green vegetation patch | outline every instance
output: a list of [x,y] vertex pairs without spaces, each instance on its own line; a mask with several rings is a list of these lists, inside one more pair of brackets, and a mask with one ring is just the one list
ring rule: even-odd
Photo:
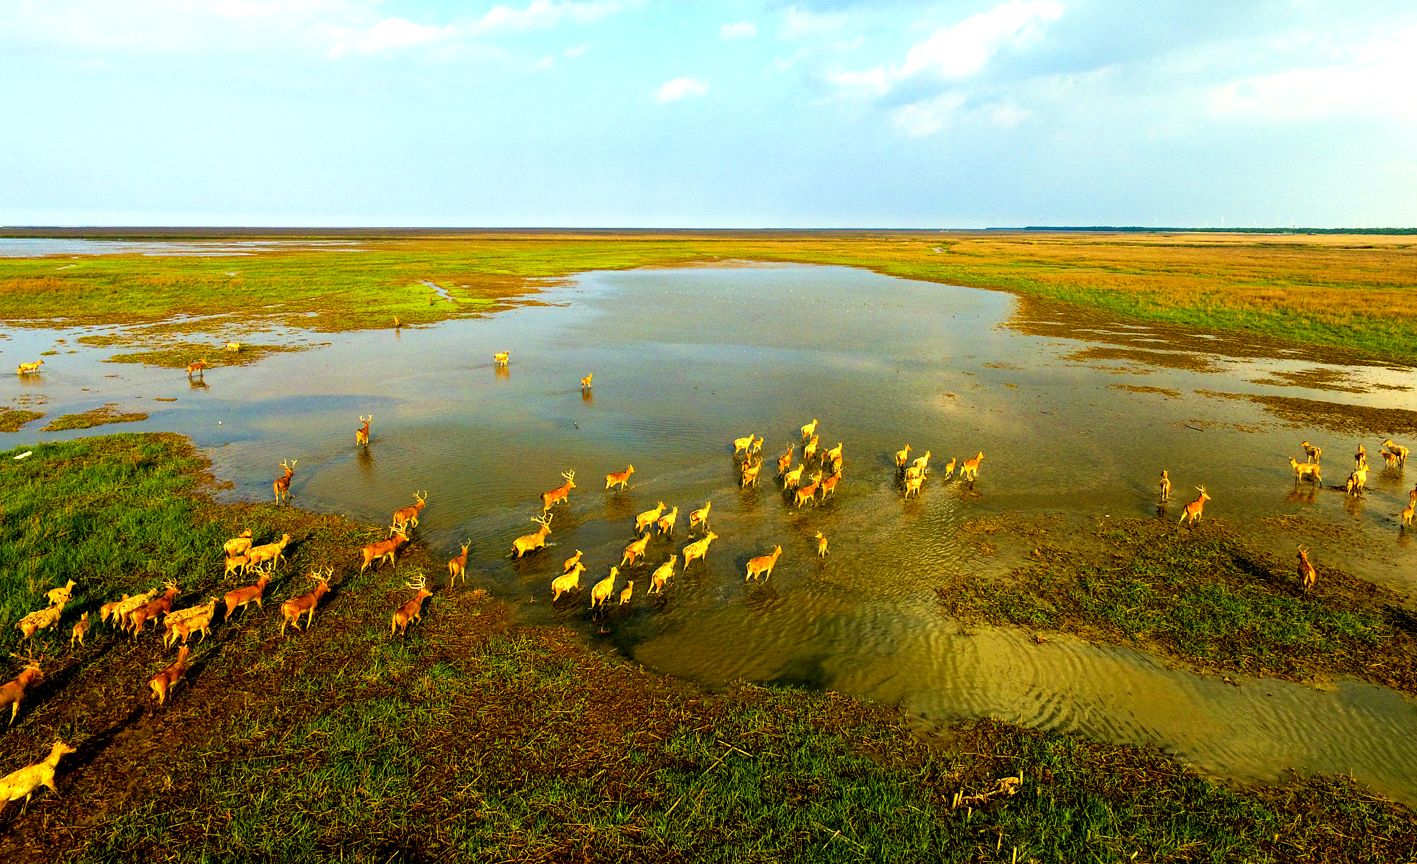
[[46,415],[42,412],[8,407],[0,407],[0,432],[10,433],[18,431],[23,427],[34,420],[41,418]]
[[1040,545],[1026,564],[996,579],[969,574],[936,589],[943,607],[955,617],[1075,633],[1108,641],[1139,645],[1204,669],[1305,680],[1321,675],[1348,675],[1417,694],[1417,666],[1410,661],[1417,649],[1417,631],[1394,593],[1330,568],[1324,568],[1312,593],[1302,591],[1294,563],[1276,561],[1258,553],[1217,522],[1204,522],[1195,529],[1182,529],[1167,520],[1128,520],[1097,531],[1098,548],[1091,552]]
[[116,403],[110,403],[84,412],[65,415],[56,418],[43,428],[42,431],[63,431],[89,428],[109,424],[144,421],[150,416],[144,412],[122,412],[117,409]]

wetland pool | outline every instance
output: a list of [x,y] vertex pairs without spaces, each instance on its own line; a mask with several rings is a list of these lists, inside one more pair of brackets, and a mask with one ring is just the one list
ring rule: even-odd
[[[416,538],[442,556],[469,539],[471,578],[511,602],[525,621],[571,625],[655,670],[714,686],[738,679],[799,684],[904,705],[924,731],[953,718],[983,715],[1110,740],[1155,745],[1221,777],[1267,781],[1288,770],[1350,774],[1382,794],[1417,805],[1417,700],[1370,684],[1342,679],[1325,688],[1243,677],[1238,684],[1171,668],[1138,651],[1058,636],[1041,645],[1018,629],[965,626],[942,615],[933,591],[945,575],[1012,569],[1028,545],[1001,537],[988,549],[968,527],[977,520],[1003,516],[1094,523],[1155,515],[1155,477],[1166,466],[1177,489],[1171,520],[1196,484],[1208,486],[1206,516],[1249,528],[1265,550],[1288,558],[1304,542],[1316,559],[1409,595],[1417,584],[1417,560],[1396,522],[1411,479],[1375,468],[1366,500],[1354,504],[1330,489],[1297,492],[1287,461],[1305,437],[1324,446],[1336,481],[1359,440],[1374,454],[1384,434],[1340,435],[1223,394],[1292,396],[1384,408],[1405,407],[1417,380],[1414,370],[1217,354],[1204,336],[1125,325],[1038,336],[1009,324],[1020,302],[1011,295],[817,266],[734,266],[586,273],[497,315],[418,328],[333,334],[327,346],[206,372],[205,386],[190,386],[181,371],[101,362],[112,350],[82,346],[77,336],[114,329],[6,329],[0,359],[12,364],[56,348],[41,376],[10,381],[0,403],[28,402],[53,416],[108,404],[151,413],[150,420],[82,432],[0,434],[0,448],[111,431],[169,430],[188,435],[209,454],[230,499],[267,500],[279,460],[297,458],[293,503],[380,525],[419,488],[431,492]],[[772,461],[814,416],[825,447],[844,443],[845,477],[827,505],[795,511],[776,490]],[[593,624],[586,610],[589,586],[620,560],[635,515],[660,501],[682,509],[674,540],[652,540],[645,565],[630,568],[637,601]],[[918,499],[902,500],[891,455],[908,442],[938,470],[948,458],[987,454],[975,491],[931,477]],[[645,598],[649,572],[686,542],[686,512],[710,500],[717,539],[705,561],[673,577],[662,599]],[[512,538],[532,530],[540,496],[572,468],[578,485],[552,522],[551,549],[515,562],[508,555]],[[751,433],[764,436],[767,462],[759,489],[739,491],[730,440]],[[552,607],[548,584],[576,548],[588,566],[579,596]],[[744,563],[779,543],[784,553],[769,583],[744,585]],[[359,414],[374,414],[371,448],[357,452],[352,438]],[[603,476],[634,463],[628,492],[603,492]],[[816,558],[816,531],[831,538],[829,558]],[[510,351],[510,368],[494,370],[491,354]],[[577,382],[587,371],[596,376],[589,394]]]

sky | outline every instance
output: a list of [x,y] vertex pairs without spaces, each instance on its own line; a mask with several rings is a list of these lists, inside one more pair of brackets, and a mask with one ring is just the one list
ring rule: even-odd
[[1037,225],[1417,227],[1417,2],[1286,0],[947,0],[940,2],[821,0],[507,0],[498,3],[400,0],[0,0],[0,225],[199,225],[757,228],[968,228]]

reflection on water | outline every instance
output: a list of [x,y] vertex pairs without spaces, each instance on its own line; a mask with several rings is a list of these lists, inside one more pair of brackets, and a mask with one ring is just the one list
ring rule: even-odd
[[[1042,646],[1010,630],[962,629],[939,614],[932,591],[944,575],[1010,567],[1007,554],[988,555],[960,527],[973,518],[1003,513],[1136,517],[1155,514],[1155,477],[1168,467],[1179,498],[1203,483],[1213,497],[1205,515],[1256,526],[1257,541],[1286,556],[1302,541],[1317,559],[1405,592],[1417,587],[1417,566],[1396,523],[1409,484],[1399,471],[1372,475],[1367,500],[1353,505],[1331,489],[1295,488],[1287,460],[1305,437],[1341,454],[1358,442],[1280,421],[1255,404],[1196,392],[1282,393],[1332,399],[1333,394],[1256,382],[1315,367],[1312,361],[1205,356],[1201,362],[1145,366],[1067,357],[1090,346],[1079,339],[1027,334],[999,326],[1014,308],[1009,295],[905,281],[840,268],[767,267],[590,273],[547,297],[555,303],[410,330],[341,334],[329,348],[273,356],[250,368],[211,369],[210,388],[187,390],[179,371],[124,367],[123,379],[105,379],[97,348],[55,359],[42,378],[52,414],[116,401],[154,414],[141,428],[183,431],[207,449],[232,496],[266,501],[281,458],[301,460],[291,489],[298,504],[379,524],[417,488],[432,491],[417,535],[448,558],[469,537],[472,577],[518,604],[528,621],[565,623],[598,634],[652,668],[714,685],[737,679],[791,682],[904,704],[928,722],[979,713],[1116,740],[1159,744],[1209,770],[1241,778],[1270,779],[1285,769],[1351,773],[1385,793],[1417,804],[1417,706],[1407,697],[1351,681],[1327,691],[1270,681],[1226,682],[1167,669],[1134,651],[1057,638]],[[811,417],[820,417],[823,446],[844,442],[845,479],[824,507],[794,509],[769,477],[775,459]],[[636,579],[636,601],[590,621],[588,592],[633,538],[632,517],[661,500],[682,510],[675,540],[652,539],[646,561],[621,577]],[[703,562],[675,575],[662,597],[647,597],[649,573],[686,542],[687,511],[709,501],[719,537]],[[579,478],[568,505],[557,505],[547,550],[512,561],[511,545],[568,469]],[[1417,384],[1411,371],[1363,367],[1334,370],[1374,389],[1342,397],[1371,405],[1400,405],[1401,388]],[[769,461],[759,488],[740,491],[730,441],[750,433],[763,436]],[[902,501],[892,454],[908,442],[936,468],[918,499]],[[582,592],[552,607],[548,584],[574,549],[586,552]],[[940,465],[982,450],[988,455],[973,493],[940,479]],[[8,358],[36,353],[78,332],[20,330],[0,346]],[[744,583],[745,561],[781,543],[783,555],[767,584]],[[350,430],[369,412],[380,417],[370,448],[355,448]],[[636,466],[624,493],[602,491],[603,475]],[[32,431],[0,436],[0,448],[53,436]],[[517,373],[488,364],[503,349],[516,355]],[[815,556],[818,530],[831,540],[826,562]],[[1298,528],[1262,520],[1302,514]],[[579,383],[593,371],[594,394]]]

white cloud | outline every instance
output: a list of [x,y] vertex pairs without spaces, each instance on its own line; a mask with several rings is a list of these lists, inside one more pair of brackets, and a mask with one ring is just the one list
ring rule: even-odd
[[745,21],[722,24],[719,31],[721,38],[726,40],[755,37],[758,32],[756,24]]
[[447,40],[457,35],[457,28],[450,26],[419,25],[402,18],[386,18],[364,29],[339,29],[328,52],[331,57],[338,57],[348,54],[374,54]]
[[552,28],[565,21],[588,23],[615,14],[633,6],[639,5],[638,0],[532,0],[526,7],[514,7],[500,4],[489,9],[470,29],[478,33],[502,30],[521,31]]
[[963,94],[949,92],[896,109],[892,115],[892,120],[897,128],[908,137],[924,137],[936,134],[950,127],[963,107],[966,100]]
[[688,77],[681,77],[669,81],[660,86],[656,92],[655,98],[658,103],[665,104],[683,99],[692,96],[700,96],[708,93],[709,87],[707,83]]

